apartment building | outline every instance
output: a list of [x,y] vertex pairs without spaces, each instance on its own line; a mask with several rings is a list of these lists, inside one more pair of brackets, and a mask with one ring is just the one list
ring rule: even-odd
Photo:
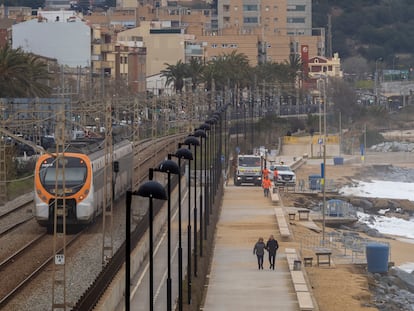
[[115,31],[113,26],[94,24],[92,28],[92,66],[91,70],[98,76],[120,82],[134,93],[143,93],[146,89],[146,64],[147,50],[143,42],[142,37],[131,31],[136,28],[125,31]]
[[[197,57],[206,62],[214,59],[220,55],[235,51],[245,54],[252,66],[265,62],[281,62],[288,61],[291,54],[301,54],[301,47],[306,46],[309,58],[325,55],[325,34],[323,29],[311,29],[311,0],[217,0],[217,11],[208,4],[195,7],[193,3],[159,1],[139,0],[138,4],[124,0],[119,3],[122,7],[75,19],[88,28],[91,37],[82,44],[82,66],[90,66],[93,73],[116,79],[122,79],[129,85],[136,85],[135,90],[145,90],[145,76],[155,76],[169,64],[175,64],[179,59],[187,63],[191,57]],[[57,18],[59,11],[52,13],[39,12],[43,23],[49,23],[49,28],[53,28],[52,23],[68,21],[67,15]],[[67,42],[55,43],[57,52],[54,54],[47,50],[38,54],[56,58],[61,62],[60,44],[63,48]],[[20,45],[36,45],[29,37],[20,39]],[[79,54],[77,49],[73,56]],[[77,32],[84,34],[83,30]],[[21,37],[24,31],[20,31]]]
[[221,32],[226,32],[234,30],[242,35],[249,34],[256,34],[259,47],[258,48],[258,62],[264,62],[268,61],[281,62],[288,60],[290,53],[300,54],[300,46],[308,44],[311,55],[324,55],[325,51],[325,34],[323,29],[312,29],[312,5],[311,0],[280,0],[276,1],[266,0],[218,0],[218,25]]
[[312,0],[287,0],[286,17],[286,27],[288,35],[301,35],[312,36]]
[[38,18],[16,24],[12,26],[12,47],[15,49],[20,47],[24,51],[51,58],[57,59],[59,64],[74,68],[77,67],[89,67],[91,63],[91,31],[89,26],[72,12],[60,10],[61,11],[42,11],[38,13]]

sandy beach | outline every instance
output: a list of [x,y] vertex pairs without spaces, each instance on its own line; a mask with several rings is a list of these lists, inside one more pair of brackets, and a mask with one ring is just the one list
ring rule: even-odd
[[[333,261],[331,266],[325,265],[317,267],[315,264],[315,258],[313,266],[304,268],[320,311],[344,311],[379,310],[372,305],[372,295],[369,289],[369,281],[366,263],[362,264],[342,261],[333,256]],[[408,262],[414,262],[414,241],[405,238],[389,236],[389,238],[383,239],[375,238],[375,241],[381,241],[389,243],[390,262],[397,266],[401,265]],[[311,256],[315,257],[311,250],[302,246],[305,240],[312,236],[316,236],[320,238],[322,233],[317,233],[301,225],[300,221],[291,221],[291,226],[294,236],[294,241],[284,243],[288,246],[298,247],[302,249],[302,257]],[[336,183],[343,185],[349,183],[352,178],[358,175],[361,169],[361,164],[355,164],[351,165],[343,165],[327,167],[327,178],[334,179]],[[297,179],[305,179],[308,175],[319,173],[319,167],[314,165],[305,165],[296,171]],[[282,193],[282,201],[285,206],[292,206],[295,199],[295,194],[286,193]],[[327,227],[325,235],[335,229]],[[404,163],[399,165],[404,167]]]

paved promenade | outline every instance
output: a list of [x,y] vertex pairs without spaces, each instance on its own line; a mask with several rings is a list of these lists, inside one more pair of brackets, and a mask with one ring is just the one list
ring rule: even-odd
[[[255,311],[278,310],[282,311],[299,310],[296,294],[292,282],[286,258],[284,243],[281,239],[277,225],[274,209],[270,198],[264,198],[262,187],[244,186],[237,187],[230,185],[225,188],[222,210],[217,229],[216,242],[207,292],[203,310],[208,311],[227,311],[238,310]],[[267,251],[265,255],[263,270],[258,270],[256,255],[253,254],[253,247],[259,237],[263,237],[265,242],[272,233],[279,242],[275,270],[270,270]]]

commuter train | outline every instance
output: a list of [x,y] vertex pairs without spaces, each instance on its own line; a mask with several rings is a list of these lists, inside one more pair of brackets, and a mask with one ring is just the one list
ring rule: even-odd
[[[73,142],[65,150],[64,157],[54,157],[52,153],[40,156],[36,164],[34,178],[35,218],[41,226],[47,227],[48,232],[52,232],[54,223],[55,197],[57,197],[57,208],[62,210],[65,205],[65,211],[59,212],[57,225],[63,225],[63,216],[65,212],[67,228],[77,228],[92,223],[98,215],[102,213],[104,202],[104,183],[105,151],[102,145],[105,142],[95,143],[94,148],[86,142]],[[112,182],[107,182],[107,194],[113,191],[115,201],[131,187],[133,168],[133,150],[132,143],[127,140],[113,145],[113,175]]]

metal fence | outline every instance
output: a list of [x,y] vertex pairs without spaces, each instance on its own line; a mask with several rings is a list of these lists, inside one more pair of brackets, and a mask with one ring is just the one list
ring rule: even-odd
[[[350,232],[332,231],[327,233],[326,233],[324,241],[321,235],[322,234],[312,233],[307,234],[301,241],[300,247],[302,253],[304,249],[314,251],[320,248],[326,248],[332,250],[332,257],[337,264],[362,263],[367,263],[366,256],[366,249],[367,243],[377,242],[371,239],[361,237],[357,232]],[[390,243],[378,242],[382,244],[388,244]],[[391,257],[391,251],[388,256]]]

